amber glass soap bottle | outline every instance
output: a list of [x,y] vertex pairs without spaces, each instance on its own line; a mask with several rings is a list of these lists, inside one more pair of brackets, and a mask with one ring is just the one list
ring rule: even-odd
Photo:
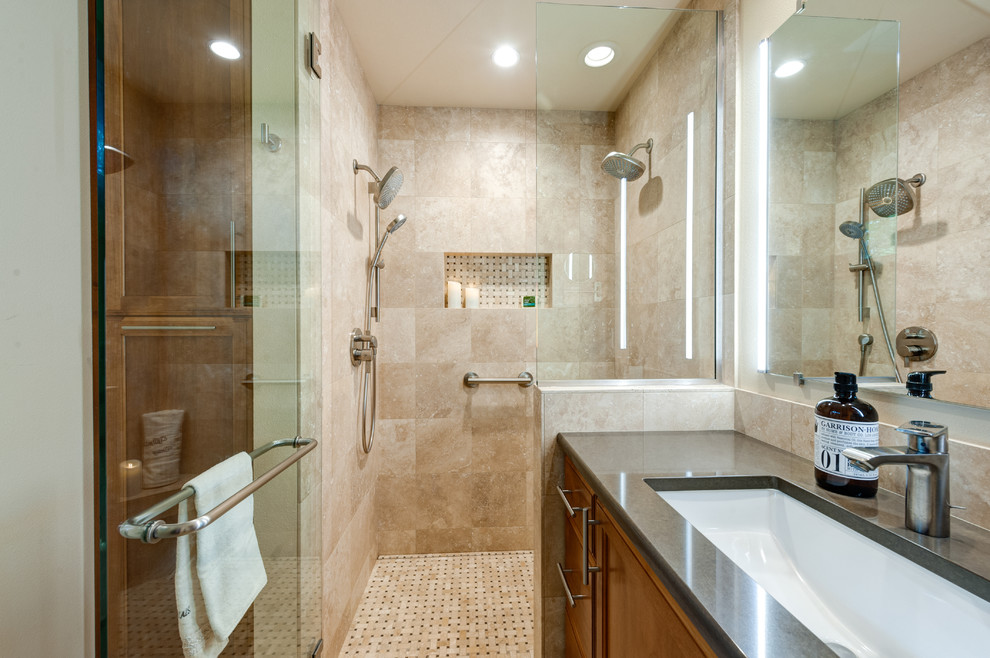
[[866,498],[875,496],[878,488],[878,471],[865,472],[853,466],[841,453],[843,449],[851,447],[876,447],[879,443],[879,428],[877,411],[872,405],[857,398],[858,387],[855,374],[835,372],[834,396],[820,401],[815,408],[815,478],[818,485],[830,491],[846,495]]

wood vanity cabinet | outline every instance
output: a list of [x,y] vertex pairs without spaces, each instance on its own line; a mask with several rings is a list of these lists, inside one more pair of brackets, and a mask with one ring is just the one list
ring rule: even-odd
[[[565,652],[566,657],[592,658],[665,657],[675,658],[714,657],[714,653],[625,535],[599,501],[590,488],[586,488],[591,498],[591,521],[589,563],[601,570],[592,573],[587,593],[591,598],[575,600],[575,607],[566,607]],[[568,574],[568,584],[573,594],[580,586],[581,553],[571,546],[580,547],[581,534],[574,532],[573,524],[568,524],[565,542],[565,561],[568,566],[575,565],[577,570]],[[565,464],[565,485],[570,480],[585,484],[568,459]]]

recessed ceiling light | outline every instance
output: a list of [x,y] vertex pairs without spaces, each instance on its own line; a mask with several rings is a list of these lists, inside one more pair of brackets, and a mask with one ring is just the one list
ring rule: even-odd
[[613,44],[607,43],[597,43],[587,47],[583,53],[583,59],[585,64],[590,67],[596,68],[604,66],[611,62],[615,56],[615,49]]
[[797,60],[791,60],[784,63],[775,70],[775,77],[784,78],[792,76],[801,71],[805,66],[804,62]]
[[492,61],[498,66],[505,68],[513,67],[517,64],[520,58],[518,51],[511,46],[507,45],[501,45],[492,53]]
[[230,60],[235,60],[240,58],[241,54],[238,48],[230,42],[221,40],[214,40],[209,43],[209,47],[212,52],[220,57]]

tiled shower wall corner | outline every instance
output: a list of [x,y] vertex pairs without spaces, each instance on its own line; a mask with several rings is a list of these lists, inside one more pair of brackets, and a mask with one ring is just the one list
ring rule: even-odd
[[534,472],[532,389],[513,386],[464,387],[462,378],[469,370],[485,377],[508,377],[536,367],[536,308],[444,309],[444,252],[475,253],[532,253],[535,242],[535,113],[530,111],[381,106],[378,128],[379,168],[399,167],[404,175],[404,186],[384,215],[406,214],[410,221],[389,240],[382,277],[382,322],[373,327],[379,338],[379,426],[377,442],[383,458],[378,487],[378,533],[382,554],[399,554],[532,549],[532,485]]
[[[714,235],[716,175],[715,141],[717,129],[716,79],[717,73],[716,14],[708,12],[686,12],[672,17],[672,29],[615,112],[615,135],[619,150],[632,149],[634,145],[653,139],[652,153],[638,152],[650,168],[640,179],[628,183],[627,225],[628,245],[628,349],[615,352],[617,378],[710,378],[715,368],[715,242],[709,237]],[[694,146],[692,203],[692,287],[686,286],[687,173],[685,169],[689,143]],[[687,321],[685,295],[692,296],[692,357],[685,355]],[[618,185],[612,180],[608,186],[618,208]],[[687,134],[687,114],[693,118],[693,133]]]
[[337,655],[346,637],[351,619],[360,601],[379,552],[375,522],[375,486],[382,455],[378,451],[366,456],[361,449],[360,426],[360,370],[351,365],[344,342],[353,327],[362,325],[368,252],[373,236],[369,238],[369,227],[374,215],[365,182],[354,175],[351,165],[353,159],[374,164],[377,160],[377,107],[335,4],[332,0],[321,14],[320,40],[323,44],[323,78],[321,86],[321,167],[322,185],[323,356],[323,425],[322,464],[323,488],[323,635],[326,655]]
[[990,191],[985,183],[985,173],[990,162],[990,124],[986,110],[990,96],[990,77],[986,73],[990,59],[990,39],[983,39],[900,85],[898,176],[906,178],[922,171],[929,181],[917,191],[919,202],[913,211],[898,217],[896,290],[898,327],[924,326],[933,330],[943,344],[965,347],[938,352],[933,359],[924,363],[924,370],[940,369],[949,371],[935,380],[943,398],[977,406],[987,406],[990,395],[990,353],[984,349],[990,330],[986,319],[990,313],[986,284],[990,279],[990,259],[984,258],[990,247],[986,226],[986,209],[990,203]]
[[537,376],[541,381],[552,380],[608,378],[615,377],[614,362],[616,298],[615,200],[616,181],[599,170],[603,155],[616,149],[613,113],[539,110],[537,114],[537,218],[536,245],[539,252],[552,254],[553,266],[552,281],[553,299],[552,308],[541,309],[539,317],[540,353]]
[[[379,441],[384,455],[378,495],[380,541],[382,554],[533,549],[535,536],[534,495],[539,471],[535,447],[532,390],[509,385],[466,389],[461,380],[468,370],[489,377],[514,376],[524,370],[536,373],[537,308],[444,309],[444,253],[534,253],[553,253],[554,308],[539,312],[564,311],[577,292],[559,283],[563,250],[588,252],[611,246],[611,200],[606,213],[597,208],[598,178],[590,172],[593,156],[612,148],[609,113],[563,112],[537,115],[531,111],[454,108],[414,108],[383,106],[379,114],[380,167],[399,166],[407,181],[387,213],[405,213],[410,223],[391,239],[382,283],[383,321],[378,327],[381,383]],[[579,354],[577,362],[610,361],[612,336],[591,329],[611,326],[611,307],[599,322],[574,305],[570,325],[558,337],[549,329],[541,338],[541,351]],[[555,199],[537,199],[536,160],[540,150],[540,178],[573,180],[573,216],[567,216]],[[570,234],[565,222],[583,217]],[[537,236],[537,215],[543,240]]]

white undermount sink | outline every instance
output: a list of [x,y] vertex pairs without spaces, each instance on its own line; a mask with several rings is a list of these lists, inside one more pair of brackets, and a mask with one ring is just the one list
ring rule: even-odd
[[810,630],[842,656],[877,657],[990,656],[990,603],[921,567],[775,489],[728,490],[657,491],[664,500]]

